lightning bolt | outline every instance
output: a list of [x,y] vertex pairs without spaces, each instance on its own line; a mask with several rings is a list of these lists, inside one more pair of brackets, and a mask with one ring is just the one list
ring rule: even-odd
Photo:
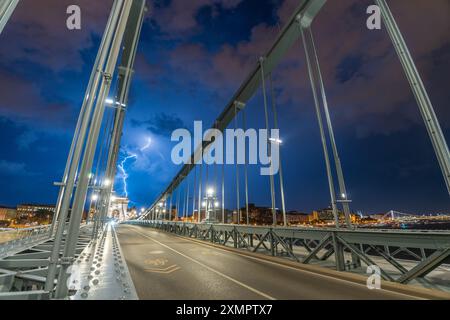
[[[122,174],[122,178],[124,191],[126,198],[128,198],[128,190],[127,179],[129,178],[129,174],[127,172],[125,168],[125,164],[126,164],[128,160],[134,159],[136,160],[138,159],[138,155],[134,153],[129,153],[127,150],[127,155],[122,161],[118,167]],[[148,138],[146,144],[141,148],[139,150],[141,153],[145,151],[150,148],[152,142],[151,138]]]
[[124,158],[120,165],[118,166],[122,174],[122,178],[124,191],[126,198],[128,198],[128,191],[127,180],[129,176],[125,169],[125,165],[128,160],[133,159],[137,159],[137,155],[133,154]]

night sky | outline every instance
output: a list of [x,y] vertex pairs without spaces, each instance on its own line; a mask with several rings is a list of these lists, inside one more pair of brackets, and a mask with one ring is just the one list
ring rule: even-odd
[[[203,120],[206,128],[210,126],[256,63],[259,56],[265,53],[299,0],[149,0],[150,11],[144,25],[137,58],[121,152],[121,160],[133,153],[139,157],[126,162],[130,199],[138,206],[150,205],[180,169],[170,162],[172,130],[179,128],[192,128],[195,120]],[[330,0],[314,22],[313,29],[320,58],[337,140],[353,210],[367,213],[386,212],[391,209],[413,213],[450,212],[450,201],[434,152],[415,101],[386,31],[369,31],[366,27],[366,9],[373,1],[349,0]],[[20,203],[55,203],[58,191],[53,182],[61,179],[81,103],[112,1],[66,0],[22,0],[0,38],[0,205],[14,206]],[[321,144],[302,46],[298,41],[273,73],[283,141],[282,158],[286,184],[287,208],[306,212],[329,205],[329,196]],[[420,71],[447,139],[450,142],[450,2],[446,0],[389,0],[390,5]],[[250,202],[269,206],[269,179],[256,176],[257,168],[250,168]],[[262,94],[259,90],[248,106],[247,115],[253,128],[264,128]],[[67,5],[78,4],[82,10],[82,31],[68,31],[65,25]],[[114,187],[118,194],[124,194],[120,173]],[[140,151],[151,138],[151,148]],[[234,200],[231,194],[227,199],[231,207]],[[232,167],[227,182],[232,183]]]

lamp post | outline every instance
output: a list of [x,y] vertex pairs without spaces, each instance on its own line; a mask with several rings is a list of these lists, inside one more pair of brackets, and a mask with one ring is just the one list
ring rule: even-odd
[[216,214],[216,210],[220,205],[215,194],[215,190],[213,188],[209,188],[207,191],[206,195],[202,204],[202,206],[205,210],[206,212],[206,216],[204,221],[202,222],[207,223],[217,223]]
[[[281,201],[282,206],[283,222],[283,226],[286,227],[287,225],[286,207],[285,203],[284,182],[282,166],[281,159],[281,151],[280,149],[283,142],[280,138],[269,138],[269,143],[274,144],[278,146],[278,154],[279,160],[278,158],[279,166],[279,178]],[[276,117],[276,127],[278,127],[278,123],[277,116]],[[275,113],[276,115],[276,110]]]
[[164,207],[164,203],[162,202],[161,201],[158,205],[159,208],[157,210],[157,219],[155,220],[161,220],[161,216],[164,212],[163,205]]

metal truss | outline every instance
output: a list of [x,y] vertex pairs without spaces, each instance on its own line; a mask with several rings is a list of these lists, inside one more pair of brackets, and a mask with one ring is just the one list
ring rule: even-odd
[[0,1],[0,34],[1,34],[4,28],[14,11],[19,1],[20,0],[4,0]]
[[[381,275],[384,280],[406,284],[414,280],[421,282],[426,281],[424,277],[447,261],[450,255],[450,232],[424,232],[388,230],[357,230],[335,229],[301,228],[282,228],[230,225],[220,224],[197,224],[177,222],[143,220],[145,221],[129,221],[127,224],[149,227],[182,236],[187,237],[257,253],[268,254],[272,256],[283,257],[304,264],[320,264],[338,269],[335,256],[335,248],[341,248],[343,257],[347,258],[344,267],[340,271],[357,271],[362,267],[352,262],[352,256],[357,256],[363,265],[370,266],[377,265],[381,271]],[[388,271],[387,265],[392,266],[396,272]],[[385,263],[379,264],[381,258]]]
[[[49,299],[50,295],[49,291],[45,290],[45,286],[47,277],[50,258],[54,244],[54,238],[47,233],[39,236],[26,238],[28,244],[22,244],[13,248],[11,243],[4,244],[1,248],[7,248],[9,255],[1,257],[0,262],[0,300],[36,300]],[[80,233],[76,247],[76,257],[78,257],[91,241],[91,235],[92,231],[91,227],[84,225]],[[62,240],[65,244],[66,234]],[[61,268],[58,266],[57,274]]]
[[10,255],[20,251],[38,242],[48,240],[50,237],[50,226],[41,227],[22,229],[13,231],[3,232],[0,233],[0,238],[1,242],[0,247],[0,259],[4,258]]

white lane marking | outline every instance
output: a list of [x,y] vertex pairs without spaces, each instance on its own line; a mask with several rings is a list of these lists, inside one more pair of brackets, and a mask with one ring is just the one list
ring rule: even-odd
[[253,292],[267,299],[272,300],[276,300],[275,298],[262,292],[243,283],[220,272],[194,259],[158,241],[136,230],[134,230],[134,231],[142,236],[147,238],[152,241],[168,249],[201,266],[207,269],[212,272],[217,274]]
[[[269,264],[274,265],[288,269],[294,270],[300,272],[308,273],[316,276],[340,282],[344,282],[365,288],[367,288],[365,284],[357,283],[359,282],[354,282],[350,280],[335,278],[331,276],[321,274],[308,270],[304,270],[293,267],[275,262],[270,261],[263,259],[246,255],[245,254],[232,251],[202,243],[189,239],[182,237],[176,236],[186,242],[196,243],[197,244],[211,249],[215,249],[223,251],[250,259],[255,260]],[[427,300],[427,299],[403,293],[401,293],[384,289],[379,290],[381,291],[390,294],[407,297],[410,299],[412,298],[416,300]]]
[[164,254],[164,251],[154,250],[156,251],[150,251],[149,254],[154,255],[159,255]]

